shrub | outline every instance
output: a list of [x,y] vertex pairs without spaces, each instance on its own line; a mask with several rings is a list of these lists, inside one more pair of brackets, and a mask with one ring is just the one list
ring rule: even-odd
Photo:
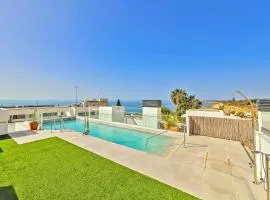
[[239,111],[235,113],[235,117],[236,116],[243,118],[245,116],[244,112]]

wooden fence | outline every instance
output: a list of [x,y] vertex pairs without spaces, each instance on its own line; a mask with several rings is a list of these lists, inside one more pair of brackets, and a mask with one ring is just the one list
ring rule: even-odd
[[200,117],[190,116],[189,119],[189,131],[191,135],[197,135],[213,137],[231,140],[239,141],[241,142],[252,141],[253,139],[252,121],[250,120],[234,119],[222,118],[204,117]]

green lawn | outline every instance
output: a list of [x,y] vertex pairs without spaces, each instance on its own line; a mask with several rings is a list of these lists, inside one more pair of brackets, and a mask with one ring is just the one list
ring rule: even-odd
[[14,141],[7,136],[0,136],[0,199],[40,200],[44,199],[49,200],[57,199],[61,200],[104,199],[172,199],[196,199],[196,198],[183,192],[129,169],[95,154],[87,151],[58,138],[52,138],[21,145],[17,145]]

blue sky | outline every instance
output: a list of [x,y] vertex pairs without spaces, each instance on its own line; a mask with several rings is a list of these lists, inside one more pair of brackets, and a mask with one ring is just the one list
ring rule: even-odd
[[183,88],[203,99],[231,99],[234,90],[239,89],[251,97],[270,97],[270,21],[270,0],[251,1],[247,0],[228,0],[224,1],[208,0],[203,1],[185,0],[168,1],[154,0],[105,0],[92,1],[46,0],[26,0],[22,1],[2,0],[0,4],[0,68],[1,72],[0,89],[0,99],[74,99],[74,84],[79,86],[79,98],[92,97],[102,97],[128,99],[168,99],[170,92],[175,88]]

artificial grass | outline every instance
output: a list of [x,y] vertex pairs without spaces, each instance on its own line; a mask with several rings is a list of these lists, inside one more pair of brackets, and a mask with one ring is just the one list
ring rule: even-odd
[[127,168],[76,146],[58,138],[51,138],[21,145],[16,144],[12,139],[7,136],[0,136],[0,199],[8,200],[12,199],[27,200],[49,200],[57,199],[61,200],[92,199],[165,199],[197,199],[190,195]]

